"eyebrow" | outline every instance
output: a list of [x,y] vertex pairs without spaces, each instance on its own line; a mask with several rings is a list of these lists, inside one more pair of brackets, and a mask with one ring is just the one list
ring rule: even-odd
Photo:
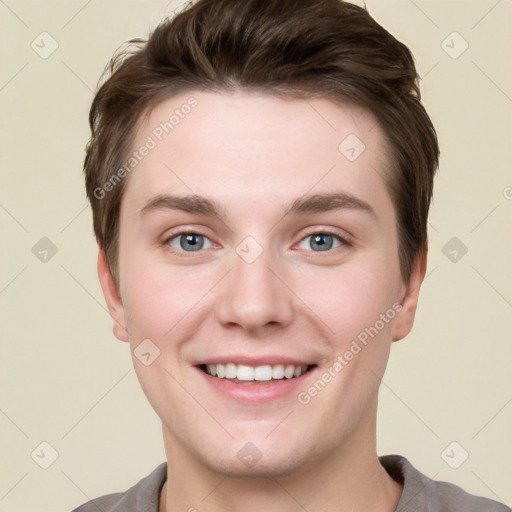
[[[298,198],[289,206],[285,210],[284,216],[291,214],[299,215],[310,213],[319,213],[342,209],[358,210],[367,213],[376,218],[377,218],[375,211],[369,203],[353,195],[343,192],[336,192],[332,193],[324,193],[304,196]],[[176,210],[202,215],[216,217],[222,219],[225,215],[225,210],[216,202],[205,197],[197,195],[192,195],[180,196],[165,194],[160,194],[151,199],[140,211],[141,215],[154,211],[169,209]]]
[[294,214],[320,213],[334,210],[345,209],[358,210],[367,213],[376,218],[377,218],[375,211],[369,203],[353,195],[343,192],[335,192],[333,193],[323,193],[300,197],[293,202],[290,207],[285,210],[285,215]]

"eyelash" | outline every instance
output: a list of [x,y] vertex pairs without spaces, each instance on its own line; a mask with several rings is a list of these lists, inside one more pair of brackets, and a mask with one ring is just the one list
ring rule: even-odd
[[[316,230],[304,235],[299,242],[300,243],[310,237],[321,234],[331,236],[342,244],[337,247],[324,251],[307,251],[320,254],[324,253],[331,255],[352,245],[348,239],[330,231]],[[170,242],[176,238],[183,235],[198,235],[210,240],[208,236],[202,233],[195,231],[179,231],[169,235],[161,244],[170,250],[186,257],[190,257],[199,253],[203,253],[205,250],[201,249],[198,251],[190,251],[178,250],[170,246]],[[213,244],[214,242],[209,241]]]

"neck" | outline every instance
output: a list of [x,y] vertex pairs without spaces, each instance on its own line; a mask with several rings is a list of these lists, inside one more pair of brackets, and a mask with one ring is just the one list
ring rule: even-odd
[[181,445],[164,426],[164,439],[168,464],[167,479],[162,492],[159,512],[198,511],[208,508],[209,512],[262,512],[290,512],[302,509],[311,512],[349,512],[371,510],[375,512],[392,512],[396,509],[403,487],[393,480],[379,463],[375,446],[375,422],[370,422],[367,429],[359,429],[344,445],[319,456],[317,461],[288,474],[274,475],[269,471],[254,477],[238,477],[233,473],[219,474],[204,465]]

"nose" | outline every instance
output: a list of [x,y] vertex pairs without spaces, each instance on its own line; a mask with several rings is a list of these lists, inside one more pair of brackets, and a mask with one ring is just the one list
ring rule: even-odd
[[238,254],[234,253],[232,269],[226,277],[217,291],[216,312],[218,321],[225,326],[238,326],[249,332],[253,332],[270,327],[285,326],[289,325],[293,317],[293,293],[287,285],[285,277],[279,270],[280,266],[271,258],[268,251],[264,251],[251,263]]

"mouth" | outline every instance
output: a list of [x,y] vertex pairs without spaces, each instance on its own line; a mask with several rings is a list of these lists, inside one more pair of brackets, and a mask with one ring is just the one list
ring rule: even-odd
[[297,379],[309,372],[316,366],[315,364],[307,365],[279,364],[266,364],[255,366],[232,363],[202,364],[197,367],[208,375],[217,379],[224,379],[237,384],[248,384],[255,383],[262,384]]
[[316,361],[309,358],[292,357],[284,354],[250,354],[231,354],[223,356],[219,355],[193,362],[193,367],[199,376],[206,393],[213,393],[212,397],[219,397],[223,400],[249,405],[277,403],[282,404],[283,400],[290,401],[314,379],[319,367]]

